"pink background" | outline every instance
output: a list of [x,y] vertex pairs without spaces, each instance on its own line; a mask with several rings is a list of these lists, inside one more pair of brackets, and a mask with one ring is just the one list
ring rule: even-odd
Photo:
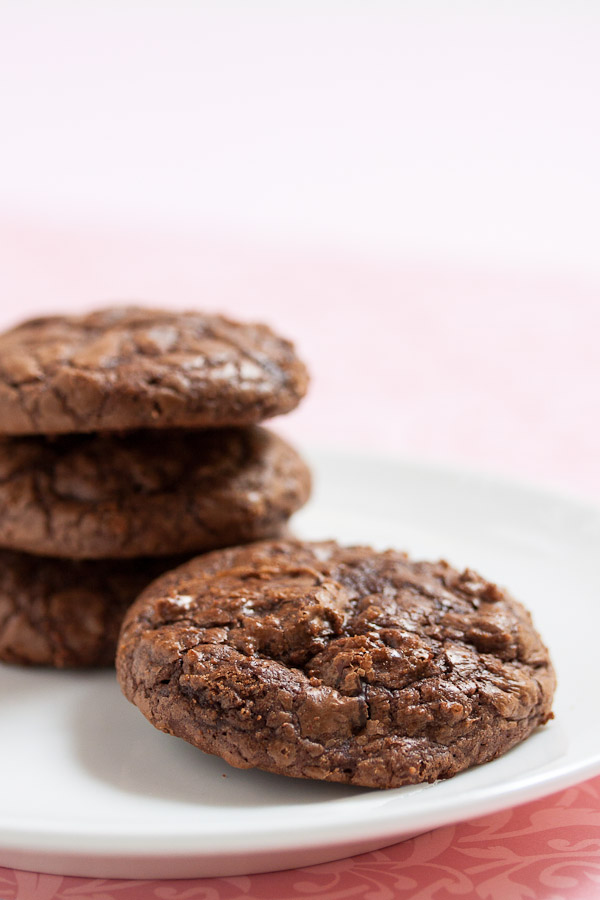
[[[267,321],[295,340],[313,372],[312,390],[300,409],[275,425],[298,444],[362,448],[434,460],[453,461],[543,483],[600,501],[600,425],[598,420],[600,284],[576,279],[387,261],[222,239],[190,231],[178,235],[52,226],[8,219],[0,225],[0,288],[2,325],[35,313],[85,309],[104,302],[136,299],[176,307],[199,307]],[[546,799],[508,811],[426,834],[382,851],[306,869],[254,876],[187,881],[108,881],[32,874],[0,868],[0,900],[143,900],[236,900],[240,898],[390,900],[399,897],[439,900],[459,896],[496,900],[590,900],[600,895],[600,777]]]

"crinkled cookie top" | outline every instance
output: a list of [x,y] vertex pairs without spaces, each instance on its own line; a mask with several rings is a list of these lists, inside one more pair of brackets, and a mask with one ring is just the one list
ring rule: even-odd
[[308,376],[291,343],[275,334],[266,325],[235,322],[224,317],[200,312],[175,312],[137,307],[113,307],[82,316],[55,316],[28,320],[0,336],[0,434],[43,434],[172,427],[210,427],[251,424],[295,408],[307,389]]

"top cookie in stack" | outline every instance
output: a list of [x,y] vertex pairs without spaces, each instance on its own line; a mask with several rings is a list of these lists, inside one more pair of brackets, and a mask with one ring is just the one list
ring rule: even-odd
[[[36,567],[36,556],[49,557],[42,570],[47,574],[54,566],[68,577],[74,613],[92,591],[97,597],[116,560],[131,568],[138,591],[157,574],[156,557],[165,557],[164,568],[172,564],[172,554],[191,554],[280,534],[290,515],[306,501],[311,487],[309,470],[291,445],[255,423],[295,408],[306,391],[308,376],[291,343],[262,325],[238,323],[217,315],[116,306],[79,317],[57,316],[29,320],[0,336],[0,549],[0,567],[19,573],[0,582],[16,586],[0,593],[0,659],[65,665],[94,664],[88,652],[84,661],[73,654],[27,659],[23,631],[48,630],[61,577],[35,578],[36,610],[26,604],[30,587],[22,574]],[[75,560],[106,561],[73,571]],[[79,600],[71,585],[79,579],[86,580]],[[8,550],[30,555],[24,561]],[[61,622],[66,621],[61,597]]]
[[197,312],[177,313],[133,307],[114,307],[80,317],[55,316],[29,320],[0,336],[0,433],[9,435],[50,434],[150,428],[243,426],[293,410],[305,393],[308,381],[306,369],[296,356],[292,345],[263,325],[238,323],[220,316]]

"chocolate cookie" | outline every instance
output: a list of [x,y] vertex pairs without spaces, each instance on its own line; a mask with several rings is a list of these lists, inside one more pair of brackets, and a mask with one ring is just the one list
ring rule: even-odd
[[549,719],[555,679],[548,654],[525,609],[502,590],[470,570],[460,573],[445,563],[414,562],[399,552],[378,553],[367,547],[342,548],[333,542],[267,541],[241,548],[231,548],[196,558],[150,584],[126,615],[117,652],[117,673],[124,693],[157,728],[182,738],[240,768],[255,767],[280,774],[384,788],[449,777],[473,765],[494,759]]
[[260,427],[254,425],[246,428],[198,431],[181,430],[69,435],[54,438],[28,437],[0,439],[0,546],[36,554],[74,558],[114,558],[196,552],[276,535],[289,516],[306,501],[310,488],[310,473],[296,452],[282,439]]
[[307,372],[296,356],[292,345],[261,324],[241,324],[216,315],[194,312],[176,313],[163,310],[118,306],[82,316],[55,316],[29,320],[0,336],[0,432],[6,434],[46,434],[170,427],[216,427],[252,424],[294,408],[307,390]]
[[0,550],[0,661],[25,665],[40,665],[61,668],[113,666],[118,633],[125,612],[143,588],[166,569],[182,561],[182,557],[127,560],[77,561],[33,557],[26,554]]

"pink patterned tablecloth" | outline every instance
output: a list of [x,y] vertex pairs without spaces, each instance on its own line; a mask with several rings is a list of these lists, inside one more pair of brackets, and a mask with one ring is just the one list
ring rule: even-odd
[[[535,480],[600,502],[600,351],[600,286],[570,278],[445,269],[434,266],[349,258],[340,255],[259,247],[200,235],[138,235],[11,222],[0,225],[3,254],[0,271],[0,325],[39,312],[82,309],[110,300],[137,299],[178,307],[195,305],[249,318],[265,319],[296,340],[314,375],[311,393],[299,411],[277,422],[277,428],[297,443],[384,450],[426,459],[451,461]],[[508,811],[437,830],[386,849],[337,862],[282,873],[188,881],[136,881],[93,880],[0,869],[0,900],[142,900],[233,900],[301,898],[375,900],[475,897],[484,900],[591,900],[600,896],[600,777],[549,797]]]

